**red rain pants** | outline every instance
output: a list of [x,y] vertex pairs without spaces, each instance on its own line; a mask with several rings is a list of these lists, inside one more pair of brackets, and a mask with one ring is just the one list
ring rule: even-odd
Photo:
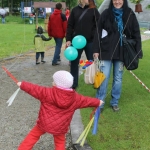
[[[33,127],[33,128],[28,134],[19,146],[18,149],[19,150],[32,150],[33,147],[39,139],[41,135],[45,134],[46,133],[41,130],[36,126]],[[53,135],[54,138],[55,150],[65,150],[65,134],[61,134],[63,135]]]

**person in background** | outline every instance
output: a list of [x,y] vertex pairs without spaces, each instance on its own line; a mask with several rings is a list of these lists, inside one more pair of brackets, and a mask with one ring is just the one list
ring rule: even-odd
[[70,11],[68,7],[66,7],[65,14],[67,19],[67,21],[70,15]]
[[[78,85],[78,80],[79,70],[78,65],[79,67],[79,61],[84,50],[88,60],[93,60],[93,53],[92,48],[94,35],[96,30],[96,23],[98,20],[100,16],[100,15],[97,9],[93,0],[79,0],[79,4],[75,7],[72,10],[68,20],[67,30],[66,39],[66,47],[71,46],[71,42],[74,37],[78,35],[81,35],[85,37],[87,41],[86,46],[82,49],[77,50],[78,52],[78,56],[75,60],[71,61],[70,67],[70,71],[74,78],[73,88],[76,89]],[[82,15],[82,18],[79,17]],[[91,4],[93,5],[88,5]],[[84,16],[83,14],[84,12]]]
[[5,24],[5,20],[6,12],[4,8],[2,8],[1,11],[2,11],[0,15],[1,15],[1,18],[2,24]]
[[3,24],[5,24],[5,14],[3,15],[1,15],[2,23]]
[[39,60],[40,54],[41,56],[41,62],[44,63],[47,61],[44,61],[45,45],[44,41],[48,41],[52,39],[50,38],[46,38],[43,34],[43,29],[40,25],[37,30],[37,35],[34,36],[34,42],[36,53],[36,65],[40,64]]
[[71,88],[73,83],[73,77],[69,72],[62,70],[55,72],[53,76],[53,86],[51,87],[47,87],[41,86],[27,82],[23,81],[24,82],[18,82],[17,85],[24,91],[35,98],[39,100],[41,104],[38,117],[37,122],[25,138],[21,143],[18,148],[18,150],[31,150],[37,141],[39,140],[40,136],[46,133],[49,133],[53,135],[54,139],[55,150],[65,150],[65,135],[68,131],[73,115],[76,109],[90,107],[99,107],[103,102],[100,100],[96,98],[89,97],[78,94],[76,91]]
[[[95,34],[95,36],[93,44],[94,58],[98,58],[99,56],[100,62],[100,70],[105,74],[106,78],[97,91],[96,97],[104,101],[106,96],[109,78],[110,78],[111,71],[112,65],[113,67],[113,80],[111,94],[112,99],[111,97],[110,105],[114,112],[119,111],[118,103],[121,95],[122,83],[122,78],[124,66],[123,61],[123,49],[122,34],[125,34],[127,38],[132,38],[136,40],[136,49],[138,56],[138,58],[142,58],[143,54],[142,55],[141,44],[141,38],[139,25],[136,17],[135,14],[132,9],[128,7],[128,3],[127,0],[111,0],[109,6],[109,8],[104,10],[101,15],[98,25],[98,33]],[[104,102],[102,106],[101,105],[101,110],[103,110],[104,104]]]
[[61,3],[57,3],[54,12],[50,15],[48,25],[48,33],[49,37],[53,37],[55,41],[56,45],[55,48],[54,56],[52,61],[52,65],[54,66],[59,65],[61,60],[60,57],[61,50],[63,39],[66,35],[67,22],[67,18],[66,18],[65,14],[62,13],[62,5]]

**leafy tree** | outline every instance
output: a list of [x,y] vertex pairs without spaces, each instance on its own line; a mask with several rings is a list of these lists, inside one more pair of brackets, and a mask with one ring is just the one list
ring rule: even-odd
[[99,7],[102,3],[104,0],[95,0],[97,7],[98,9]]
[[129,0],[132,2],[130,3],[134,3],[137,4],[141,2],[143,0]]
[[145,8],[148,9],[150,10],[150,5],[149,5]]

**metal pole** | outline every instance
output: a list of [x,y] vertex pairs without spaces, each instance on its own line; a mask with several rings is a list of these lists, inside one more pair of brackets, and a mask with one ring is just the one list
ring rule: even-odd
[[38,26],[38,9],[36,7],[36,19],[35,30],[37,30]]

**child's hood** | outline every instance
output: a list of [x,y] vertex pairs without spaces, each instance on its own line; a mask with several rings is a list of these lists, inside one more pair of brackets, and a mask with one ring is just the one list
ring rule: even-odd
[[65,90],[57,88],[58,87],[54,87],[52,88],[53,92],[53,94],[52,98],[53,96],[53,101],[56,105],[58,107],[64,109],[68,108],[72,105],[75,100],[75,95],[76,95],[74,90],[72,91]]

